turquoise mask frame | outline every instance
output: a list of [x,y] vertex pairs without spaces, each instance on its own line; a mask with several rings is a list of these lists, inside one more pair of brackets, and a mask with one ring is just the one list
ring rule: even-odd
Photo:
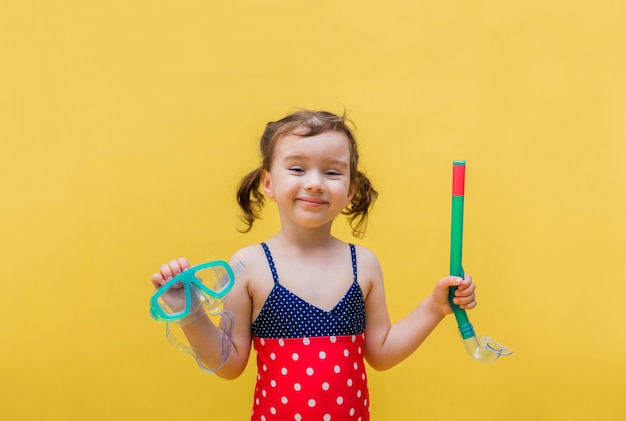
[[[221,299],[227,295],[234,285],[235,275],[234,271],[228,263],[222,260],[216,260],[192,267],[180,273],[160,287],[152,296],[150,300],[150,314],[154,320],[167,323],[178,322],[189,316],[192,312],[192,286],[210,298]],[[178,286],[181,283],[184,290],[185,304],[182,310],[174,312],[166,312],[159,302],[159,299],[173,288],[182,288]],[[205,285],[196,273],[214,268],[216,275],[219,269],[223,269],[225,274],[217,276],[217,281],[212,289]]]

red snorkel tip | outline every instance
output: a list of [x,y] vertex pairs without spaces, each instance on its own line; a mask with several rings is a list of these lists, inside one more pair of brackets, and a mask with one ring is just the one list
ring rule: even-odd
[[466,161],[457,160],[459,161],[453,161],[453,171],[452,196],[464,196],[465,174],[465,169]]

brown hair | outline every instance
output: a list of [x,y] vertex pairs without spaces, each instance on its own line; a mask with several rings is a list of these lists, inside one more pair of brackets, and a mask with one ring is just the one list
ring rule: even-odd
[[350,204],[341,212],[348,217],[354,237],[362,237],[365,232],[368,215],[376,199],[378,194],[365,174],[358,170],[358,150],[356,140],[350,125],[354,126],[353,122],[348,119],[346,113],[341,116],[325,111],[314,111],[302,110],[288,115],[280,120],[268,123],[260,140],[260,149],[262,160],[261,166],[247,174],[240,182],[237,194],[237,198],[241,211],[241,219],[247,226],[241,232],[249,232],[255,220],[259,218],[264,204],[265,197],[261,192],[260,187],[263,171],[270,169],[274,154],[275,145],[281,137],[291,134],[306,137],[314,136],[329,131],[335,131],[344,134],[349,141],[350,157],[350,182],[355,192]]

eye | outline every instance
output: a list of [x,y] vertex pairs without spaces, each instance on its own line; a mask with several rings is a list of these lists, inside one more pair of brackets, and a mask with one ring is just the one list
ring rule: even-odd
[[289,170],[290,172],[299,173],[304,173],[305,171],[302,167],[296,166],[292,166],[294,167],[290,167]]
[[337,176],[341,176],[342,174],[341,172],[334,170],[329,170],[325,172],[325,174],[332,177]]

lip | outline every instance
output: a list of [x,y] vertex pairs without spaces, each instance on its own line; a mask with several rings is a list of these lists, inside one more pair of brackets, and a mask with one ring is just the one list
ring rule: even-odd
[[318,206],[327,204],[328,202],[320,198],[306,197],[300,197],[296,199],[296,200],[306,205],[313,206]]

